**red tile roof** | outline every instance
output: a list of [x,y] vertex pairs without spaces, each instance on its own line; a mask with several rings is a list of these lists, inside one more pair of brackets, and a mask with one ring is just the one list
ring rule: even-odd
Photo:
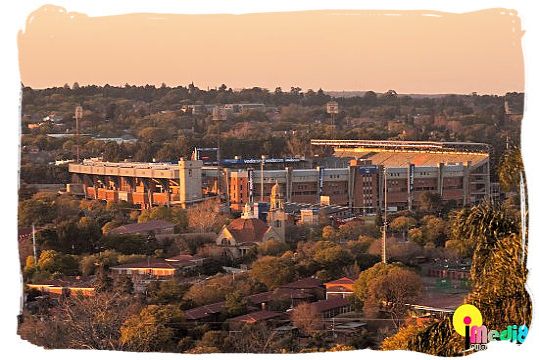
[[353,285],[355,281],[347,277],[342,277],[342,278],[325,283],[324,285]]
[[336,298],[332,299],[326,300],[321,300],[311,304],[312,308],[317,312],[324,312],[333,309],[339,308],[344,306],[348,306],[350,303],[348,299]]
[[251,218],[247,219],[240,218],[233,220],[230,224],[226,226],[238,244],[246,244],[253,243],[262,242],[264,234],[268,231],[268,225],[261,220],[257,218]]
[[216,303],[207,305],[205,305],[184,311],[185,319],[192,320],[200,320],[205,318],[211,315],[218,314],[225,309],[225,302]]
[[271,291],[250,295],[245,298],[251,303],[257,305],[263,303],[268,302],[272,300],[285,299],[310,299],[313,295],[307,293],[299,289],[285,288],[278,288],[273,291]]
[[255,323],[259,321],[267,320],[284,316],[283,313],[272,311],[263,310],[228,319],[231,322],[236,322]]

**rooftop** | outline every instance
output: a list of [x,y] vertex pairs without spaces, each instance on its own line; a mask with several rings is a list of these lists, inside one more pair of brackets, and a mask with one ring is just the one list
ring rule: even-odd
[[166,258],[165,261],[174,262],[185,262],[192,261],[203,260],[204,258],[200,256],[196,255],[184,254],[178,254],[178,255]]
[[239,244],[252,243],[261,242],[265,233],[269,229],[268,225],[261,220],[257,218],[239,218],[233,220],[230,224],[226,226],[227,228],[234,237]]
[[350,303],[348,299],[338,298],[332,298],[334,299],[322,300],[321,300],[311,304],[311,305],[315,311],[319,313],[324,312],[328,310],[339,308],[344,306],[348,306]]
[[312,295],[307,293],[300,289],[290,288],[283,288],[279,287],[273,291],[269,291],[261,293],[250,295],[246,297],[250,303],[255,304],[259,304],[271,301],[277,299],[308,299],[312,297]]
[[186,319],[191,320],[199,320],[211,315],[217,314],[221,312],[225,309],[225,302],[216,303],[205,305],[191,309],[185,311],[184,314]]
[[134,223],[120,226],[111,230],[108,234],[115,235],[133,234],[142,233],[147,233],[152,231],[156,231],[173,228],[175,226],[174,224],[164,220],[153,220],[143,223]]
[[357,158],[363,160],[370,160],[375,165],[382,165],[396,167],[406,167],[410,164],[417,166],[429,166],[436,167],[441,163],[449,165],[464,164],[470,161],[472,166],[480,165],[483,161],[488,161],[489,155],[486,153],[467,153],[445,152],[437,152],[433,153],[418,151],[371,151],[364,149],[344,149],[340,148],[335,150],[335,156],[348,156]]
[[53,287],[76,288],[94,288],[95,276],[64,276],[64,277],[56,279],[40,281],[36,283],[30,284],[28,285]]
[[353,285],[355,281],[347,277],[342,277],[342,278],[325,283],[323,284],[326,285]]
[[272,311],[263,310],[255,312],[244,315],[239,316],[229,319],[229,321],[234,322],[256,323],[257,322],[275,318],[280,317],[284,315],[283,313]]
[[175,267],[169,262],[159,259],[150,259],[150,261],[143,261],[132,263],[122,264],[115,266],[111,267],[111,269],[175,269]]

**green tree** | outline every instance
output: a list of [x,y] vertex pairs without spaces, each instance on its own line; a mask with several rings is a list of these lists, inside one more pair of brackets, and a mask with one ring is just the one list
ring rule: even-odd
[[44,225],[52,222],[55,218],[56,210],[56,206],[54,201],[34,199],[23,200],[19,205],[18,218],[19,226],[31,226],[33,223],[37,226]]
[[178,283],[177,281],[173,280],[167,280],[169,281],[155,282],[158,287],[155,292],[148,292],[152,294],[148,300],[149,303],[154,304],[177,304],[181,302],[182,298],[187,291],[187,287]]
[[336,239],[337,233],[334,227],[327,225],[322,230],[322,237],[324,240],[333,241]]
[[330,277],[341,275],[340,271],[344,266],[352,264],[354,259],[349,251],[341,245],[328,241],[320,241],[316,243],[313,256],[313,260],[318,263],[320,268],[328,271]]
[[[387,279],[392,280],[400,275],[407,275],[416,274],[402,265],[396,264],[385,264],[381,262],[362,272],[354,284],[354,294],[359,300],[365,304],[366,302],[381,301],[383,294],[377,294],[377,292],[380,288],[379,284],[383,283]],[[397,275],[394,278],[393,275]],[[416,285],[414,282],[412,285]],[[392,277],[389,278],[390,274]]]
[[223,331],[210,330],[210,331],[205,332],[194,348],[189,353],[197,353],[201,354],[206,353],[212,353],[223,352],[226,348],[227,340],[227,333]]
[[125,275],[120,275],[122,276],[117,277],[114,282],[113,290],[120,293],[121,294],[133,294],[134,292],[134,286],[133,282],[129,276]]
[[419,196],[419,210],[431,213],[435,213],[441,211],[443,206],[442,199],[440,194],[432,192],[422,192]]
[[93,275],[100,264],[107,268],[117,265],[119,262],[119,258],[120,254],[118,252],[110,250],[106,250],[100,253],[83,256],[80,260],[80,270],[83,275]]
[[416,226],[417,222],[414,218],[406,216],[400,216],[396,218],[390,223],[390,228],[395,231],[402,232],[403,238],[404,238],[409,229],[415,226]]
[[304,333],[313,336],[322,330],[323,325],[323,321],[320,313],[316,312],[315,308],[309,303],[302,303],[295,307],[292,313],[291,318],[293,324]]
[[225,308],[228,316],[233,317],[241,315],[247,312],[247,302],[244,296],[239,291],[235,291],[226,295],[225,300]]
[[175,351],[176,344],[176,340],[182,332],[182,323],[184,319],[183,313],[177,306],[171,305],[149,305],[144,308],[138,314],[130,316],[124,323],[121,328],[120,343],[128,350],[142,352],[158,351],[163,352],[170,352]]
[[421,291],[422,285],[419,275],[413,271],[399,266],[388,268],[386,273],[372,278],[369,281],[364,302],[364,309],[378,310],[383,309],[385,312],[390,314],[396,327],[399,328],[403,322],[402,320],[408,309],[408,304],[414,303]]
[[60,253],[53,250],[45,250],[41,252],[37,265],[40,271],[44,271],[52,274],[59,273],[65,275],[76,275],[78,272],[78,264],[77,257],[70,255],[65,255]]
[[174,207],[154,207],[150,209],[143,209],[138,218],[138,222],[141,223],[147,222],[153,220],[165,220],[178,225],[180,229],[185,230],[188,224],[187,213],[185,209]]
[[251,275],[254,279],[262,283],[271,289],[288,282],[292,281],[295,275],[293,265],[290,258],[284,256],[282,257],[264,256],[255,261],[252,266]]
[[441,218],[436,217],[432,215],[428,215],[422,218],[422,224],[421,229],[422,237],[425,243],[431,242],[439,246],[443,246],[447,237],[447,225],[446,221]]
[[425,241],[423,237],[423,233],[421,229],[419,228],[413,228],[415,229],[410,229],[408,232],[408,238],[412,241],[420,245],[424,245],[425,243]]
[[94,283],[95,291],[99,293],[104,292],[108,292],[112,290],[113,288],[113,280],[107,273],[104,266],[100,265],[97,269],[96,274],[96,278]]
[[501,187],[504,191],[508,192],[513,191],[517,191],[521,181],[525,181],[524,172],[524,167],[520,149],[516,147],[513,147],[505,152],[503,155],[498,168],[498,175]]
[[279,256],[286,252],[289,248],[287,244],[281,241],[271,239],[269,240],[261,243],[257,245],[257,250],[258,254],[262,255]]

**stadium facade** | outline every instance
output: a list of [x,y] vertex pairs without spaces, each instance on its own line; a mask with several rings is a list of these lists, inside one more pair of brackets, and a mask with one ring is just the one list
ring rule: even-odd
[[69,187],[72,192],[90,198],[108,201],[126,201],[144,208],[160,205],[172,206],[176,205],[185,206],[217,195],[219,187],[232,211],[241,211],[246,203],[268,202],[273,184],[279,184],[287,203],[346,206],[355,214],[375,213],[384,207],[384,191],[387,183],[387,209],[391,211],[417,208],[422,193],[437,193],[443,201],[457,207],[476,203],[489,196],[491,188],[488,145],[482,144],[422,142],[342,140],[312,140],[312,146],[332,146],[334,156],[347,159],[348,167],[333,168],[319,167],[306,169],[293,167],[283,162],[281,169],[265,169],[250,165],[222,168],[221,187],[217,186],[217,166],[204,166],[201,160],[180,160],[178,164],[111,163],[85,159],[82,164],[70,164],[69,169],[73,176],[73,182]]

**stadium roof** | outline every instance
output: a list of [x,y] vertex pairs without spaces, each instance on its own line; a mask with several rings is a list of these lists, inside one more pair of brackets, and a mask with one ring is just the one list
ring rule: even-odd
[[487,161],[489,157],[488,153],[468,153],[446,152],[437,152],[433,153],[429,152],[413,151],[367,151],[364,149],[349,149],[337,148],[335,151],[335,156],[346,157],[352,157],[363,160],[370,160],[375,165],[381,165],[399,167],[404,167],[413,164],[417,166],[430,166],[437,167],[439,163],[443,163],[447,165],[466,164],[469,160],[473,168]]

